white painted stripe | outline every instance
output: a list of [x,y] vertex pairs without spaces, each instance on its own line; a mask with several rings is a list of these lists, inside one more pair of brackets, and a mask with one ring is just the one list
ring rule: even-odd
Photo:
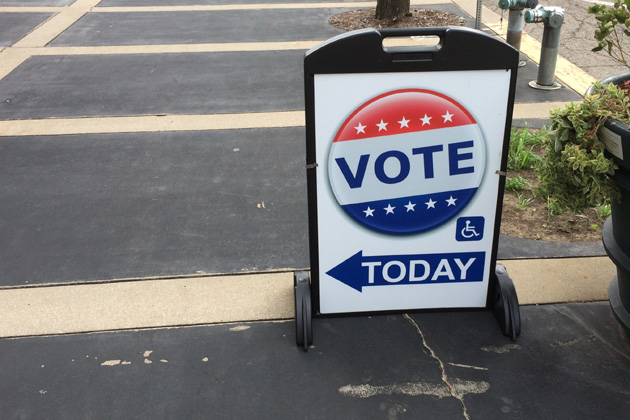
[[0,51],[0,80],[9,74],[25,61],[32,55],[30,51],[26,51],[22,49],[10,48],[6,48]]
[[[363,2],[328,2],[306,3],[272,3],[250,4],[199,5],[179,6],[172,5],[168,6],[121,6],[113,7],[98,6],[93,9],[94,12],[109,13],[134,12],[174,12],[197,11],[214,11],[237,10],[258,10],[281,9],[303,9],[326,8],[376,8],[376,1],[365,1]],[[443,4],[450,3],[450,0],[412,0],[411,5]]]
[[7,6],[1,7],[0,5],[0,13],[57,13],[67,9],[67,7],[49,6]]
[[204,277],[164,280],[125,282],[0,290],[0,337],[61,334],[85,332],[248,321],[282,319],[289,319],[294,315],[293,273],[278,273],[221,277]]
[[502,261],[514,283],[520,304],[544,304],[574,302],[603,301],[608,300],[608,288],[613,278],[616,274],[616,267],[608,257],[590,257],[586,258],[567,258]]
[[[127,133],[138,132],[196,131],[259,128],[300,127],[305,125],[304,111],[279,111],[274,112],[223,114],[124,116],[116,117],[57,118],[22,120],[8,120],[0,121],[0,137],[84,134]],[[548,102],[546,103],[537,103],[515,104],[513,119],[549,119],[549,110],[566,107],[567,102]]]
[[537,102],[535,103],[517,103],[514,105],[513,118],[514,120],[519,119],[546,119],[550,118],[550,110],[564,108],[572,102]]
[[304,126],[304,111],[285,111],[283,112],[224,114],[145,116],[81,118],[22,120],[14,120],[0,121],[0,136],[28,136],[53,135],[121,133],[155,132],[193,131],[262,128],[293,127]]
[[[179,6],[175,5],[165,6],[98,6],[92,7],[88,5],[54,6],[0,6],[0,13],[38,13],[42,12],[53,13],[63,12],[72,6],[76,7],[79,6],[95,12],[115,12],[119,13],[130,12],[165,11],[171,12],[184,11],[219,10],[241,10],[264,9],[286,9],[291,8],[295,9],[316,8],[372,8],[376,6],[376,1],[358,1],[356,2],[329,2],[307,3],[276,3],[217,5],[197,5]],[[411,0],[411,5],[420,5],[449,3],[451,0]]]
[[[192,277],[173,279],[141,279],[93,284],[55,285],[0,289],[0,337],[61,334],[101,331],[164,327],[233,322],[289,319],[294,318],[293,273],[285,272],[226,276]],[[500,261],[507,269],[515,284],[520,304],[532,304],[599,301],[607,300],[609,284],[616,272],[616,267],[608,257]]]
[[[279,111],[279,112],[184,115],[101,117],[33,119],[29,120],[10,120],[0,121],[0,137],[87,134],[154,132],[223,130],[230,129],[300,127],[305,125],[304,111]],[[515,104],[513,119],[549,119],[549,110],[567,106],[566,102]]]
[[179,6],[129,6],[95,7],[92,12],[105,13],[128,13],[151,12],[179,12],[202,11],[252,10],[289,9],[337,8],[355,8],[360,7],[371,8],[376,6],[376,2],[349,2],[347,3],[294,3],[248,4],[199,5]]
[[19,49],[23,52],[27,52],[31,55],[44,55],[48,56],[59,55],[95,55],[118,54],[152,54],[175,53],[223,52],[267,51],[286,50],[306,50],[314,47],[323,41],[314,40],[316,41],[295,41],[261,42],[221,43],[176,44],[139,45],[123,46],[102,46],[80,47],[59,47],[29,48]]

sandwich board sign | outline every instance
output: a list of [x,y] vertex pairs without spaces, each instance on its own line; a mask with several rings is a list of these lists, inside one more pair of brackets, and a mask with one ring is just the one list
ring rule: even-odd
[[[474,30],[448,27],[399,30],[370,29],[343,34],[307,52],[305,59],[305,81],[308,195],[309,201],[310,290],[314,315],[323,315],[445,308],[488,308],[495,271],[500,216],[519,53],[501,41]],[[408,38],[413,46],[383,47],[384,38]],[[416,48],[413,43],[429,36],[440,41],[434,45]]]

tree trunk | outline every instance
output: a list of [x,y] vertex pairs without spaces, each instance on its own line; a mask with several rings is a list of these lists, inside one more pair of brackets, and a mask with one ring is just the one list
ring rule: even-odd
[[377,0],[376,11],[375,15],[376,19],[398,19],[404,16],[410,12],[410,0]]

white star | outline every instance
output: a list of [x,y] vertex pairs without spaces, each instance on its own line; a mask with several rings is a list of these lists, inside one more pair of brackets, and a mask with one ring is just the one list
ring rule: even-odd
[[451,195],[450,198],[446,200],[448,204],[447,207],[450,206],[454,206],[456,205],[455,201],[458,199],[452,197]]
[[391,204],[388,204],[388,207],[384,208],[385,211],[386,209],[386,214],[394,214],[394,211],[395,207],[392,207]]
[[454,115],[455,114],[450,114],[448,110],[447,110],[445,115],[442,115],[442,116],[444,119],[444,123],[448,121],[451,122],[452,122],[452,118]]
[[365,217],[373,216],[374,209],[371,209],[368,205],[368,207],[367,209],[363,211],[366,215]]
[[404,127],[409,128],[408,125],[408,123],[411,121],[404,118],[406,117],[403,116],[401,121],[398,121],[398,124],[399,122],[401,130]]
[[386,131],[387,131],[386,125],[387,127],[388,123],[383,122],[382,118],[381,121],[379,124],[375,124],[379,127],[379,132],[383,130]]
[[421,125],[430,125],[430,121],[432,118],[433,117],[428,117],[426,113],[425,114],[424,118],[420,118],[420,120],[424,123]]
[[435,208],[435,204],[438,202],[432,200],[431,197],[429,201],[429,202],[424,203],[427,205],[427,209],[432,208],[436,209]]
[[411,203],[411,201],[409,201],[409,203],[403,207],[407,208],[407,212],[411,211],[415,211],[414,207],[417,205],[415,203]]
[[354,127],[357,131],[357,136],[360,132],[361,133],[365,134],[365,130],[366,126],[362,125],[360,121],[359,124],[359,125],[355,127]]

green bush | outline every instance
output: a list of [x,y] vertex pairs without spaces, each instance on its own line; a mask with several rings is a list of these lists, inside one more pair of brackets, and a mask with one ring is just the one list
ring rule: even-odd
[[612,6],[596,4],[589,7],[588,12],[594,15],[597,21],[598,26],[594,34],[598,44],[592,51],[598,51],[605,50],[613,59],[630,68],[630,46],[628,42],[630,39],[630,0],[616,0]]
[[597,131],[607,118],[615,118],[630,124],[630,109],[628,100],[623,91],[611,84],[603,85],[595,83],[595,92],[580,103],[571,103],[564,109],[551,110],[552,125],[544,141],[545,157],[535,169],[539,184],[536,194],[546,198],[548,203],[553,203],[555,215],[559,211],[569,210],[580,213],[589,208],[608,203],[618,196],[618,191],[608,180],[617,168],[613,161],[605,156],[603,144],[597,139]]

